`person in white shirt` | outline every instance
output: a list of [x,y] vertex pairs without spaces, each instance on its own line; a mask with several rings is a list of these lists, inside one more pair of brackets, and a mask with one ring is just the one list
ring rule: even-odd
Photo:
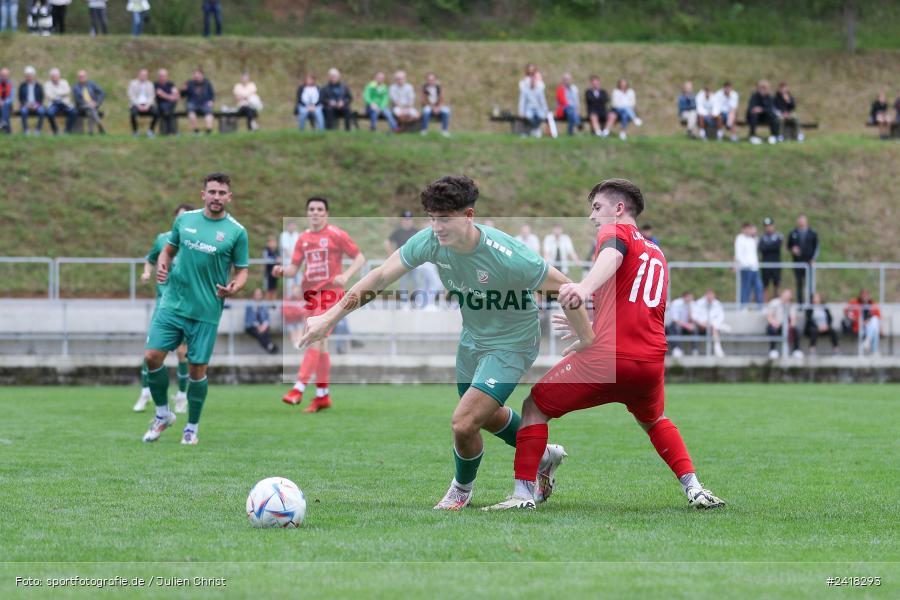
[[[690,291],[686,291],[682,296],[675,299],[668,307],[669,323],[666,327],[666,334],[670,336],[697,335],[697,325],[693,322],[691,310],[694,302],[694,296]],[[671,344],[672,348],[672,356],[678,358],[684,355],[680,342],[673,340]],[[697,354],[697,345],[696,341],[691,341],[691,348],[692,354]]]
[[726,332],[731,329],[725,322],[725,315],[723,306],[716,296],[715,292],[711,288],[706,290],[704,296],[691,304],[690,313],[691,318],[697,329],[697,334],[702,335],[709,333],[713,341],[713,352],[716,357],[724,357],[725,354],[720,341],[720,332]]
[[312,74],[306,76],[303,86],[298,89],[297,96],[297,106],[298,126],[301,131],[305,130],[305,125],[310,116],[314,118],[317,130],[324,130],[324,116],[323,101],[319,89],[316,85],[315,78]]
[[717,126],[717,122],[715,114],[715,105],[713,101],[713,95],[710,91],[709,86],[705,85],[701,91],[696,95],[696,107],[699,124],[699,135],[701,139],[707,139],[707,130]]
[[613,90],[610,103],[611,110],[607,118],[607,122],[604,130],[607,134],[614,123],[618,120],[621,130],[619,136],[623,141],[627,139],[626,129],[631,122],[634,122],[636,126],[640,127],[643,121],[636,115],[636,96],[634,91],[625,79],[619,79],[617,83],[617,87]]
[[[803,354],[799,347],[799,331],[797,325],[797,311],[796,306],[792,301],[792,292],[789,288],[781,292],[780,296],[773,299],[768,303],[766,333],[770,336],[782,336],[784,332],[783,328],[786,323],[788,327],[788,341],[794,358],[802,358]],[[778,358],[780,354],[777,349],[778,342],[770,342],[769,358],[773,360]]]
[[714,110],[714,115],[717,120],[718,128],[717,137],[721,140],[724,136],[724,130],[727,129],[730,133],[731,140],[736,143],[738,139],[735,129],[736,118],[739,101],[738,93],[733,89],[730,81],[726,81],[721,89],[716,92],[713,96]]
[[759,269],[758,240],[756,228],[753,224],[746,222],[742,226],[741,231],[736,237],[734,243],[734,260],[740,276],[740,303],[742,308],[748,304],[752,294],[761,309],[763,301],[763,288]]
[[[282,264],[285,265],[290,264],[294,250],[300,235],[296,221],[292,220],[288,220],[285,225],[286,229],[282,231],[279,237],[279,242]],[[289,280],[291,285],[300,285],[300,281],[302,277],[302,273],[298,273],[293,279]]]
[[47,105],[46,114],[54,135],[58,135],[58,127],[55,118],[57,114],[62,114],[65,118],[65,132],[69,133],[76,115],[73,102],[70,84],[61,77],[59,69],[54,68],[49,71],[49,80],[44,83],[44,94]]
[[416,95],[413,86],[407,82],[405,71],[400,70],[395,73],[394,78],[394,82],[389,88],[389,96],[392,106],[393,115],[401,122],[408,122],[417,120],[419,117],[419,112],[415,105],[415,99]]
[[238,109],[238,115],[243,116],[247,119],[247,129],[254,132],[260,128],[257,122],[258,113],[262,108],[262,102],[258,94],[258,90],[256,84],[251,80],[248,72],[243,72],[239,82],[234,85],[233,92]]
[[138,136],[138,116],[143,115],[148,115],[152,118],[151,123],[147,130],[147,137],[153,137],[154,133],[154,128],[158,119],[158,112],[154,101],[156,96],[155,89],[153,83],[149,81],[148,69],[141,69],[138,74],[138,77],[130,82],[128,89],[128,95],[130,104],[131,124],[133,136]]
[[538,236],[533,233],[532,232],[530,225],[526,224],[521,227],[519,235],[516,236],[516,239],[522,242],[537,254],[541,255],[541,244]]
[[557,223],[552,229],[552,233],[546,236],[543,241],[544,258],[550,264],[560,270],[564,274],[568,273],[570,261],[574,262],[578,262],[579,258],[575,252],[571,238],[563,232],[563,226]]

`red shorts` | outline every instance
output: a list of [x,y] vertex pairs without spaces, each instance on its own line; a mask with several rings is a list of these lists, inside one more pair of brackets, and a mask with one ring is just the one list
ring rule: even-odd
[[531,388],[531,395],[539,409],[549,417],[558,418],[570,412],[615,402],[625,404],[628,410],[642,423],[654,422],[664,414],[664,362],[643,362],[619,358],[615,359],[615,380],[604,384],[589,375],[597,372],[596,365],[590,365],[591,360],[597,359],[584,354],[572,354],[562,360]]

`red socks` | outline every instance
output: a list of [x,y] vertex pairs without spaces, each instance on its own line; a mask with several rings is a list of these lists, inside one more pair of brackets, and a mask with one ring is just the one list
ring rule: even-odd
[[305,353],[300,368],[299,366],[297,378],[299,382],[303,384],[304,386],[308,384],[313,374],[317,371],[317,367],[320,361],[320,352],[312,348],[308,348]]
[[546,423],[532,425],[518,429],[516,440],[516,449],[514,462],[515,476],[516,480],[535,481],[540,463],[546,448],[548,437],[548,427]]
[[328,383],[330,371],[330,355],[327,351],[319,354],[318,364],[316,370],[316,388],[328,388]]
[[682,438],[676,426],[668,419],[661,419],[648,432],[651,442],[658,453],[675,474],[679,478],[686,474],[694,472],[694,468]]

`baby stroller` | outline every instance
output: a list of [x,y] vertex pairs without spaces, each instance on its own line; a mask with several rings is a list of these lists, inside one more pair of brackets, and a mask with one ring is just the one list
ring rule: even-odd
[[32,0],[30,8],[27,15],[27,24],[29,32],[35,35],[50,36],[53,26],[53,20],[51,10],[47,0]]

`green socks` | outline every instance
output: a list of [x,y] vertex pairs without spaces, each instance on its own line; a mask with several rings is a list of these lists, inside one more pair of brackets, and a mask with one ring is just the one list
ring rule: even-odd
[[179,392],[185,392],[187,388],[189,375],[188,362],[179,362],[177,367],[178,387]]
[[168,398],[169,374],[164,364],[157,369],[152,371],[148,371],[148,385],[155,405],[159,407],[168,406]]
[[508,422],[503,428],[496,432],[493,432],[494,435],[502,440],[507,444],[513,447],[516,447],[516,441],[517,433],[519,429],[521,421],[521,416],[511,408],[507,407],[510,414]]
[[187,390],[188,408],[188,424],[198,424],[202,410],[208,391],[208,379],[205,377],[199,381],[191,379],[188,380]]
[[475,479],[483,454],[483,449],[476,457],[470,458],[462,458],[454,447],[454,457],[456,469],[455,481],[462,486],[470,486]]
[[144,362],[143,360],[141,368],[141,388],[149,388],[149,383],[148,368],[145,360]]

